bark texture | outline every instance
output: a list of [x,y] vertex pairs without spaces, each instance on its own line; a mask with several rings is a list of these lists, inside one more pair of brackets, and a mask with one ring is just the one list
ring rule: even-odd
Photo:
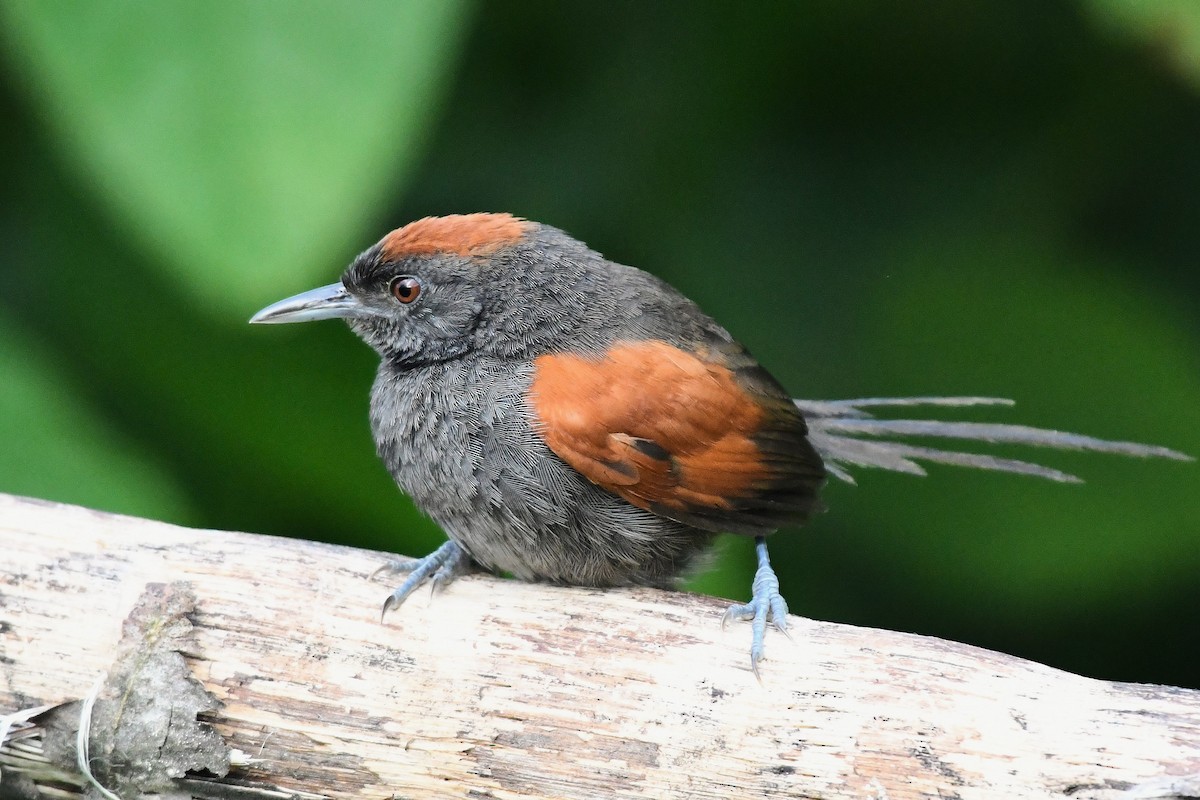
[[1200,798],[1200,691],[1090,680],[1020,659],[933,638],[792,618],[793,641],[769,634],[761,685],[748,670],[748,627],[718,625],[724,602],[677,592],[559,588],[468,575],[434,598],[421,591],[380,624],[379,611],[391,579],[369,577],[387,558],[374,552],[239,533],[196,530],[0,494],[0,715],[51,704],[28,722],[12,722],[0,759],[0,796],[67,797],[85,789],[74,762],[80,703],[102,679],[89,728],[91,765],[98,781],[127,800],[145,793],[194,797],[467,798],[747,798]]

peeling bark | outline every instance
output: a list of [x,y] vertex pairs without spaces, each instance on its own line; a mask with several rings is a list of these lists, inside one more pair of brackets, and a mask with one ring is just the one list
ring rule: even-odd
[[378,606],[391,587],[368,579],[386,557],[378,553],[246,534],[197,530],[0,495],[0,715],[48,703],[60,706],[12,729],[0,754],[0,797],[67,797],[82,791],[73,738],[81,698],[106,675],[92,724],[92,764],[98,780],[127,800],[145,794],[224,798],[547,797],[1086,798],[1090,800],[1200,797],[1200,691],[1090,680],[1019,659],[939,639],[791,618],[794,641],[770,636],[761,686],[748,670],[745,627],[718,625],[724,603],[710,598],[647,589],[601,590],[558,588],[469,575],[433,599],[419,593],[380,624]]

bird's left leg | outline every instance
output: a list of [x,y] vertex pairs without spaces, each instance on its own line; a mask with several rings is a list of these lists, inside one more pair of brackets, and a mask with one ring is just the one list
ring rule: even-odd
[[761,680],[758,664],[762,654],[767,622],[771,622],[779,631],[789,636],[787,626],[788,606],[780,593],[778,579],[770,564],[765,538],[760,536],[755,539],[758,564],[752,586],[752,599],[747,604],[735,604],[729,607],[723,616],[722,627],[731,619],[750,620],[752,624],[751,667],[756,677]]
[[423,558],[401,562],[391,562],[377,571],[407,572],[409,577],[385,600],[381,616],[402,604],[413,591],[427,580],[431,578],[434,591],[444,587],[457,577],[469,571],[471,563],[470,555],[453,540],[449,540],[432,553]]

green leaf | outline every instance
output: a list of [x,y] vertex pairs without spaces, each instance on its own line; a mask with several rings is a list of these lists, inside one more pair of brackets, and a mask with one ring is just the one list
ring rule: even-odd
[[1200,4],[1194,0],[1090,0],[1089,4],[1097,18],[1105,25],[1121,35],[1143,39],[1162,50],[1175,65],[1179,72],[1196,84],[1200,84]]
[[463,0],[284,4],[235,1],[81,3],[68,0],[18,0],[0,5],[0,14],[21,74],[50,125],[54,138],[125,230],[143,243],[172,277],[220,314],[232,311],[241,317],[263,301],[328,278],[360,243],[365,227],[377,228],[376,208],[403,180],[426,134],[459,47],[467,5]]
[[113,430],[107,421],[79,399],[81,393],[49,356],[0,318],[0,374],[4,375],[0,404],[0,491],[79,504],[94,508],[186,523],[194,518],[188,501],[166,471],[140,448]]

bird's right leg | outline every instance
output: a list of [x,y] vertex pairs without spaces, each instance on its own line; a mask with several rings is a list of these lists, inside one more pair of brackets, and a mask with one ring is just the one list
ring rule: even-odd
[[788,606],[779,591],[779,581],[770,563],[765,537],[759,536],[755,538],[758,564],[752,586],[752,598],[749,603],[731,605],[722,618],[722,627],[731,619],[749,620],[752,624],[751,668],[756,677],[761,681],[759,669],[767,623],[770,622],[781,632],[789,636],[787,624]]
[[471,559],[468,553],[451,539],[424,558],[400,562],[391,562],[377,571],[407,572],[408,576],[404,582],[392,592],[383,605],[381,619],[389,611],[401,605],[414,590],[427,580],[431,579],[434,591],[442,588],[470,569]]

